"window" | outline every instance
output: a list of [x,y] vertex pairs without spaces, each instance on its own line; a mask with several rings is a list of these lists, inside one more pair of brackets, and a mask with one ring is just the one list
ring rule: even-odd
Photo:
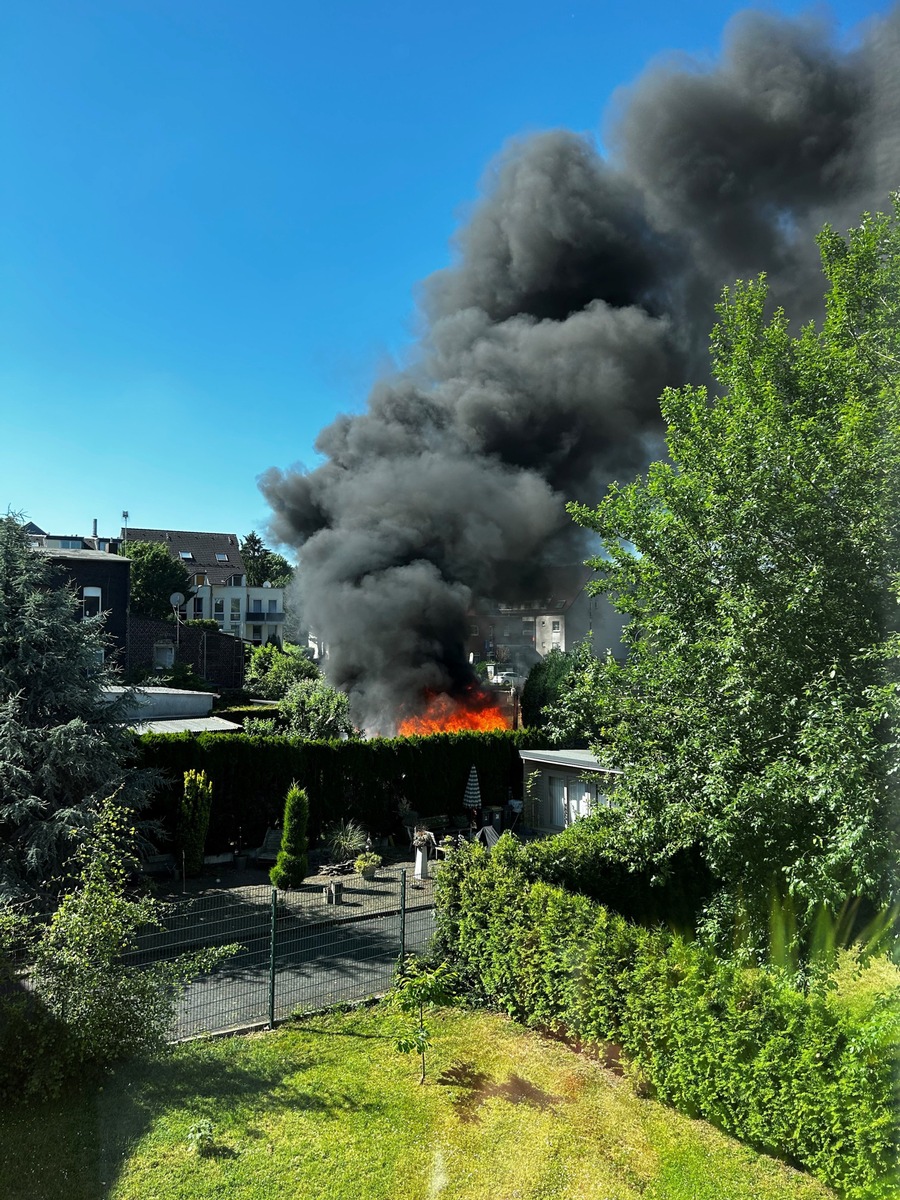
[[202,572],[192,575],[192,583],[198,587],[206,586],[206,575]]
[[251,613],[262,613],[262,602],[261,598],[252,598],[250,601],[250,609]]
[[203,618],[203,600],[199,597],[195,597],[193,601],[193,619],[198,620]]
[[472,624],[469,628],[470,636],[478,636],[479,632],[478,625]]
[[559,632],[561,628],[561,622],[558,620],[553,620],[551,624],[551,628],[552,632]]
[[277,603],[277,599],[268,599],[268,613],[276,613],[278,610]]
[[241,632],[240,624],[231,624],[230,631],[233,636],[239,637]]
[[224,598],[218,598],[214,600],[213,611],[213,618],[221,624],[224,624]]
[[241,601],[240,597],[232,597],[230,600],[230,616],[232,622],[239,622],[241,614]]
[[227,563],[229,560],[228,555],[224,553],[217,552],[215,556],[218,563]]
[[262,640],[262,625],[252,625],[252,639],[255,643],[260,644]]
[[228,578],[227,585],[230,586],[242,586],[243,576],[239,574],[234,574]]
[[75,539],[63,538],[59,540],[59,549],[72,549],[79,550],[84,548],[82,539]]
[[194,556],[192,552],[187,550],[183,550],[179,552],[180,558],[184,561],[194,561]]
[[86,586],[81,589],[82,595],[82,614],[85,619],[98,616],[101,611],[101,607],[102,593],[99,587]]

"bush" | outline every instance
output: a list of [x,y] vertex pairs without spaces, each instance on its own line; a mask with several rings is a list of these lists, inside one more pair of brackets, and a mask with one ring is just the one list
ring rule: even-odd
[[364,829],[351,819],[347,821],[339,821],[326,830],[324,841],[330,857],[333,863],[341,863],[355,858],[365,850],[367,837]]
[[307,831],[309,807],[306,792],[293,781],[286,796],[281,848],[275,864],[270,873],[270,881],[275,888],[298,888],[308,873],[308,848]]
[[252,693],[264,699],[277,700],[283,698],[293,684],[306,679],[315,679],[319,674],[318,669],[301,647],[288,646],[283,650],[272,643],[254,648],[251,652],[245,678],[246,687]]
[[759,1148],[795,1160],[850,1197],[884,1200],[897,1193],[896,1063],[900,1042],[900,994],[897,990],[863,1012],[846,1010],[822,983],[804,992],[790,976],[776,969],[746,969],[679,935],[634,925],[586,897],[527,880],[522,870],[522,849],[506,834],[489,856],[479,845],[450,853],[437,880],[439,948],[455,962],[474,993],[528,1024],[570,1034],[589,1044],[617,1043],[652,1094],[692,1116],[701,1117]]
[[126,814],[108,806],[82,853],[84,864],[77,886],[65,895],[49,923],[31,926],[27,947],[31,967],[28,991],[20,985],[8,963],[12,941],[8,922],[0,921],[0,1099],[44,1098],[58,1094],[65,1083],[135,1054],[162,1046],[180,989],[198,973],[209,970],[238,949],[234,944],[152,965],[127,965],[127,954],[134,949],[139,930],[160,925],[160,906],[153,899],[132,897],[126,886],[126,856],[122,851],[130,836]]
[[184,787],[177,831],[178,846],[182,854],[185,873],[189,875],[199,875],[203,870],[204,852],[210,817],[212,794],[212,785],[204,771],[187,770],[184,774]]

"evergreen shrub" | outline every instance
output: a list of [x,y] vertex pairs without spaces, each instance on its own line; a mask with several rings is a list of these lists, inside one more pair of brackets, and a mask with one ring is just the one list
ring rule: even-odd
[[275,888],[298,888],[308,873],[308,863],[307,850],[308,846],[307,831],[309,808],[306,792],[293,780],[286,797],[281,847],[275,864],[270,872],[270,881]]
[[775,968],[751,970],[675,933],[635,925],[589,898],[527,879],[522,869],[522,848],[506,834],[489,854],[479,845],[450,852],[437,880],[439,951],[454,962],[473,994],[526,1023],[597,1045],[614,1043],[624,1051],[628,1067],[657,1098],[694,1117],[703,1118],[760,1149],[793,1160],[854,1200],[886,1200],[898,1193],[897,1060],[900,1047],[900,996],[895,988],[864,1009],[843,1007],[825,979],[802,988],[795,977]]
[[183,794],[177,829],[177,843],[183,858],[185,873],[196,876],[202,872],[206,839],[209,825],[212,799],[212,784],[205,772],[191,769],[184,772]]

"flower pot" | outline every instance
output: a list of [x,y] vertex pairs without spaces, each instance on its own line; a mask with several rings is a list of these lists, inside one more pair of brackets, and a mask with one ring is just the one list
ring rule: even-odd
[[374,881],[376,877],[378,868],[374,867],[366,867],[360,872],[362,879],[366,881]]
[[428,864],[428,858],[427,847],[417,847],[415,853],[415,863],[414,878],[419,879],[429,879]]

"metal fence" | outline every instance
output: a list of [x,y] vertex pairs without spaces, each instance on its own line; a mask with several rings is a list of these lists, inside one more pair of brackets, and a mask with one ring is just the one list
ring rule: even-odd
[[370,883],[355,875],[283,892],[263,885],[211,892],[167,905],[161,928],[144,930],[126,961],[133,966],[169,960],[183,953],[239,942],[241,951],[193,982],[179,1000],[171,1035],[175,1039],[274,1023],[293,1014],[378,995],[388,989],[399,956],[424,950],[434,928],[434,909],[429,886],[407,881],[407,871],[383,871]]

